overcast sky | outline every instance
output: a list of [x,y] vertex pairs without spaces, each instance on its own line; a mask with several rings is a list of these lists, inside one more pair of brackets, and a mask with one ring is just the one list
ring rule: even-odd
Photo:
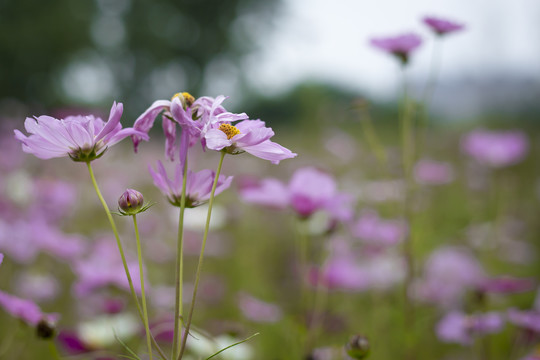
[[314,78],[344,85],[381,98],[391,97],[395,92],[397,81],[398,67],[394,59],[368,45],[370,37],[394,35],[406,32],[416,32],[424,38],[424,44],[414,55],[409,70],[411,79],[420,80],[428,76],[433,37],[420,20],[425,15],[433,15],[461,22],[468,26],[466,30],[443,39],[443,59],[441,74],[442,78],[463,77],[479,77],[506,74],[522,74],[540,80],[540,0],[380,0],[374,1],[352,0],[285,0],[285,6],[272,32],[263,36],[261,40],[264,45],[261,50],[249,58],[245,67],[257,88],[273,93],[285,90],[301,80]]

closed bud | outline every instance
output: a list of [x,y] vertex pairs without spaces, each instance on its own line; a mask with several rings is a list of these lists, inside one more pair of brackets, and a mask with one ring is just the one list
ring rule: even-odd
[[368,340],[366,336],[360,335],[355,335],[350,338],[348,343],[346,344],[345,349],[347,355],[353,359],[365,359],[369,356],[370,350],[370,345]]
[[50,339],[54,337],[56,332],[55,325],[45,319],[42,319],[37,323],[36,328],[36,333],[39,338],[44,339]]
[[144,201],[143,196],[141,193],[133,189],[127,189],[121,196],[118,201],[119,211],[124,213],[127,215],[134,215],[138,213],[142,209]]

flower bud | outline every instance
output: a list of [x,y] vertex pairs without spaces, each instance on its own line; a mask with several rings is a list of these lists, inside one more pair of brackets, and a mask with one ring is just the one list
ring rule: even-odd
[[368,340],[366,336],[360,335],[355,335],[350,338],[349,342],[345,345],[345,350],[348,356],[349,356],[353,359],[366,359],[369,355],[370,349],[370,345]]
[[144,202],[143,195],[139,192],[133,189],[127,189],[121,196],[118,201],[119,209],[122,212],[128,215],[134,215],[141,211]]
[[56,332],[55,325],[45,319],[42,319],[37,323],[36,328],[36,333],[39,338],[44,339],[50,339],[54,337]]

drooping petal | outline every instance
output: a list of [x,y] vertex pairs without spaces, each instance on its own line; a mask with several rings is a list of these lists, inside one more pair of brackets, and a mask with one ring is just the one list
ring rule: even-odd
[[176,143],[175,145],[176,137],[176,124],[168,118],[166,116],[162,116],[162,125],[165,136],[165,155],[173,162],[175,156],[176,150]]
[[110,110],[109,119],[107,123],[96,137],[95,142],[99,142],[102,138],[106,143],[108,137],[109,138],[114,135],[114,131],[120,123],[120,119],[122,115],[123,111],[123,104],[114,102]]
[[[146,133],[148,133],[152,127],[156,118],[161,111],[165,110],[170,108],[171,102],[167,100],[158,100],[153,103],[146,111],[137,118],[134,124],[133,129]],[[136,151],[137,153],[139,142],[144,139],[137,135],[132,135],[132,139],[134,146],[135,153]]]

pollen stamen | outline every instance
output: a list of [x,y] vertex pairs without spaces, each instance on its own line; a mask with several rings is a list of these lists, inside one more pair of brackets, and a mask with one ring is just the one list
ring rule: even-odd
[[239,129],[236,127],[232,125],[224,123],[220,125],[219,130],[220,130],[226,134],[226,135],[229,140],[236,135],[240,134],[241,133]]
[[185,107],[189,107],[194,103],[195,99],[190,93],[186,92],[181,92],[174,94],[173,97],[172,96],[171,101],[175,99],[175,98],[179,98],[179,99]]

